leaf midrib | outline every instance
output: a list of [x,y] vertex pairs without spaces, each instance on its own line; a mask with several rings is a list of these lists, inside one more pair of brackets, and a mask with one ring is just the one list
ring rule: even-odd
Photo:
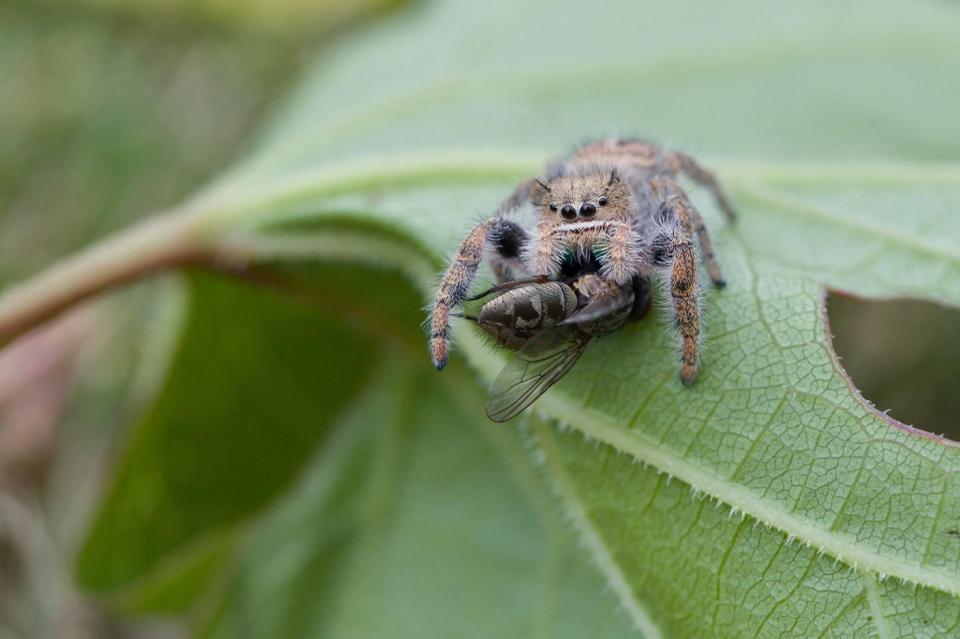
[[550,473],[553,486],[567,511],[568,516],[572,521],[596,563],[623,607],[646,639],[659,639],[662,635],[659,626],[653,621],[617,564],[616,560],[605,544],[602,537],[592,524],[585,506],[578,497],[573,483],[562,466],[556,461],[559,456],[552,439],[545,431],[544,425],[534,420],[533,429],[540,447],[544,454],[545,464]]
[[877,588],[876,577],[872,574],[866,573],[861,575],[861,581],[864,587],[864,594],[871,612],[871,617],[877,632],[877,639],[888,639],[890,635],[886,622],[886,617],[883,611]]
[[[357,160],[335,167],[325,167],[301,172],[254,189],[232,188],[207,193],[188,205],[208,233],[225,232],[237,227],[255,227],[272,223],[270,212],[321,199],[378,189],[404,190],[468,182],[499,183],[537,173],[545,154],[515,150],[490,151],[469,153],[453,150],[448,152],[400,154],[372,160]],[[790,164],[770,165],[764,170],[757,170],[756,165],[715,162],[719,173],[739,195],[780,210],[835,224],[920,253],[935,256],[960,264],[960,252],[934,242],[916,239],[888,226],[850,217],[832,210],[791,201],[780,191],[763,189],[755,184],[759,180],[814,183],[826,171],[839,171],[848,175],[852,182],[875,182],[875,175],[881,175],[895,185],[905,179],[915,184],[960,184],[960,165],[953,163],[941,164],[891,163],[823,164],[800,164],[793,173]]]
[[960,595],[960,577],[944,571],[939,571],[904,560],[887,556],[866,548],[848,537],[825,529],[817,523],[780,508],[774,507],[745,487],[719,477],[713,473],[677,456],[651,439],[637,432],[626,433],[605,415],[586,409],[557,392],[546,395],[538,401],[537,410],[548,417],[569,422],[585,434],[675,477],[697,490],[717,499],[736,511],[741,511],[770,527],[788,534],[802,543],[813,547],[849,566],[867,569],[873,572],[899,577],[905,581]]

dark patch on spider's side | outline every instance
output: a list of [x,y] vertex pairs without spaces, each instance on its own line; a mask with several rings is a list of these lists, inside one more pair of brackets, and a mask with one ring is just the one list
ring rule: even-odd
[[960,530],[956,529],[952,529],[947,531],[947,535],[956,539],[960,539]]
[[653,264],[658,267],[664,267],[669,265],[673,257],[672,245],[670,239],[666,237],[656,238],[653,244],[652,253]]
[[960,411],[960,399],[953,371],[960,370],[960,311],[924,301],[904,299],[864,300],[842,292],[832,291],[824,295],[822,313],[835,367],[846,380],[851,390],[866,408],[895,428],[950,446],[960,446],[960,424],[956,418]]
[[507,259],[512,259],[520,256],[521,247],[526,237],[526,232],[517,223],[507,221],[503,223],[503,228],[499,236],[496,240],[495,247],[498,253],[503,257]]

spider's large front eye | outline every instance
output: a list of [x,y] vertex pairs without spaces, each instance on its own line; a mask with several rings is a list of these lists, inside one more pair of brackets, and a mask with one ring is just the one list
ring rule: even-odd
[[555,204],[551,204],[550,203],[549,208],[552,212],[556,212],[558,210],[558,206]]
[[576,218],[577,214],[576,210],[571,204],[565,204],[560,212],[562,216],[566,219],[571,220]]
[[601,206],[606,206],[608,202],[608,200],[606,196],[600,196],[598,200],[598,204]]

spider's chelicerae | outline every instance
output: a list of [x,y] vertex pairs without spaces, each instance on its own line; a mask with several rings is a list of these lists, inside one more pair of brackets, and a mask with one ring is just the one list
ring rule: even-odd
[[[431,314],[430,351],[436,369],[443,369],[448,357],[451,312],[464,300],[487,248],[493,273],[500,283],[520,278],[553,279],[598,269],[602,277],[623,285],[638,277],[661,273],[668,277],[674,318],[681,343],[681,380],[688,385],[695,380],[698,365],[701,316],[697,280],[697,257],[693,239],[695,235],[710,278],[718,288],[725,284],[703,220],[675,178],[681,173],[711,190],[719,206],[732,222],[735,212],[712,174],[685,153],[666,151],[647,141],[614,138],[588,143],[576,149],[569,158],[549,163],[544,176],[520,183],[494,215],[479,224],[464,238],[438,289]],[[527,230],[519,223],[518,212],[530,201],[538,213],[535,228]]]

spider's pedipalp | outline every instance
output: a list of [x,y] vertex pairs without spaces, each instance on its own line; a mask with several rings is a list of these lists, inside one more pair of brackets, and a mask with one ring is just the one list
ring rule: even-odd
[[532,274],[549,276],[556,275],[559,271],[563,255],[562,251],[563,247],[561,240],[553,231],[553,221],[543,219],[538,222],[533,240],[527,244],[523,257],[523,261],[526,266],[526,270]]
[[641,257],[637,235],[629,224],[623,223],[612,225],[606,236],[606,241],[600,245],[604,264],[602,270],[605,277],[621,285],[628,283],[641,271]]

